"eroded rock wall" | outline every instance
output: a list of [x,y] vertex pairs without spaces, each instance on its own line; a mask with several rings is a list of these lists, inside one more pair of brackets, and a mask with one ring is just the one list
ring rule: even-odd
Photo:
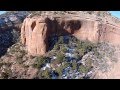
[[120,34],[119,35],[120,31],[119,23],[115,24],[116,23],[111,22],[111,19],[104,18],[92,18],[88,15],[86,18],[82,18],[78,16],[73,16],[69,15],[67,16],[58,16],[60,17],[53,16],[52,18],[48,16],[38,16],[28,17],[24,20],[21,31],[21,39],[23,44],[26,45],[26,48],[29,54],[32,55],[44,55],[47,51],[49,47],[48,44],[48,38],[51,38],[49,37],[55,35],[59,36],[64,35],[69,35],[69,34],[74,36],[78,39],[83,40],[88,40],[95,43],[102,42],[108,42],[114,45],[120,45],[120,40],[119,42]]
[[46,53],[47,43],[47,35],[48,37],[47,33],[48,29],[47,24],[44,18],[40,17],[35,17],[31,19],[30,18],[26,18],[23,23],[21,31],[21,40],[24,45],[26,45],[26,47],[28,51],[29,54],[36,55],[42,55]]
[[98,40],[98,33],[97,24],[98,26],[97,22],[84,20],[80,19],[67,19],[63,18],[55,19],[52,20],[48,18],[38,17],[34,17],[32,18],[26,18],[23,23],[21,30],[21,39],[23,44],[26,45],[27,50],[29,54],[34,55],[44,55],[46,53],[48,48],[49,48],[48,45],[49,42],[48,41],[49,36],[51,36],[55,34],[58,36],[63,35],[67,35],[69,34],[74,36],[79,39],[84,40],[88,40],[93,42],[97,42]]
[[120,39],[119,41],[120,37],[120,27],[115,26],[110,24],[102,24],[102,28],[100,28],[100,34],[102,34],[98,37],[100,37],[100,41],[102,42],[106,42],[110,43],[114,45],[120,45]]

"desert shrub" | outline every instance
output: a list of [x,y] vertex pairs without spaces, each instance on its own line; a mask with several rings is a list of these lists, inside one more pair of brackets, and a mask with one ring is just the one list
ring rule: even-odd
[[58,78],[60,78],[62,76],[63,68],[64,70],[63,66],[59,66],[61,67],[56,68],[55,72],[57,72],[59,76]]
[[64,54],[60,53],[59,52],[56,56],[57,58],[51,62],[53,63],[51,64],[55,64],[54,65],[62,63],[64,60],[65,62],[65,58]]
[[1,73],[1,78],[3,79],[7,79],[12,75],[12,71],[10,69],[6,69],[4,70],[6,71]]
[[78,41],[78,39],[76,37],[72,36],[71,37],[71,41],[77,43]]
[[71,63],[67,62],[63,62],[65,63],[59,67],[56,68],[55,72],[57,72],[59,76],[58,78],[62,78],[61,77],[63,73],[63,70],[68,67],[69,67]]
[[65,61],[63,65],[62,64],[63,69],[64,69],[71,65],[71,63]]
[[53,59],[52,64],[57,65],[55,64],[60,64],[61,63],[60,60],[56,60],[58,59],[54,60]]
[[15,44],[11,47],[10,47],[8,51],[8,55],[13,55],[14,53],[16,57],[17,56],[21,57],[26,55],[26,51],[23,49],[20,48],[24,46],[21,45],[21,43],[17,43]]
[[16,50],[18,49],[13,48],[11,50],[10,48],[10,53],[13,54],[18,51]]
[[45,69],[47,70],[42,71],[41,75],[42,79],[50,79],[51,77],[50,78],[50,73],[49,69]]
[[67,48],[63,47],[65,48],[62,48],[62,50],[64,53],[67,52]]
[[100,59],[104,56],[98,52],[97,48],[95,48],[92,50],[94,55],[99,59]]
[[0,64],[0,68],[1,67],[4,65],[8,67],[10,67],[10,66],[12,63],[7,62],[9,63],[1,62]]
[[85,55],[86,50],[83,48],[79,49],[78,49],[80,57],[83,57],[81,56]]
[[89,67],[89,69],[92,68],[92,64],[93,62],[91,58],[87,58],[86,62],[85,63],[88,69]]
[[55,44],[53,49],[55,50],[59,50],[60,48],[58,43]]
[[17,59],[16,60],[18,64],[23,64],[24,61],[23,61],[21,57],[17,57]]
[[67,52],[67,47],[66,49],[65,45],[61,45],[61,50],[63,53]]
[[86,49],[86,52],[88,52],[92,50],[95,46],[94,44],[88,41],[86,41],[82,43],[82,47]]
[[76,53],[75,56],[76,60],[80,60],[83,55],[82,53]]
[[4,79],[8,79],[9,75],[8,73],[4,72],[1,73],[1,78]]
[[0,69],[2,67],[3,63],[0,63]]
[[58,44],[63,44],[64,42],[64,37],[62,36],[61,35],[58,39]]
[[23,50],[21,50],[15,54],[16,56],[16,61],[20,64],[22,64],[24,62],[23,59],[24,55],[25,57],[26,52]]
[[82,73],[86,73],[85,74],[89,71],[89,68],[83,65],[80,65],[78,71]]
[[63,53],[58,53],[56,56],[58,61],[61,63],[65,60],[65,57]]
[[34,68],[41,68],[43,64],[44,65],[46,62],[46,57],[42,56],[41,57],[37,57],[36,56],[35,61],[33,65]]
[[72,63],[72,70],[76,70],[77,68],[77,64],[74,60]]
[[27,51],[23,50],[18,51],[20,52],[23,57],[26,53],[26,52]]
[[77,44],[77,48],[80,53],[81,56],[88,52],[92,51],[93,49],[97,47],[97,44],[92,43],[89,41],[78,41]]

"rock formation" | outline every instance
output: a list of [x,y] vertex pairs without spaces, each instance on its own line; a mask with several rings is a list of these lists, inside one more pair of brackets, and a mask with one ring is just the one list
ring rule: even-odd
[[74,36],[79,39],[84,40],[88,40],[95,43],[102,42],[108,42],[113,44],[114,45],[120,45],[120,40],[119,42],[120,34],[119,36],[120,30],[120,26],[119,28],[120,23],[117,19],[117,22],[115,21],[116,19],[107,18],[110,16],[101,17],[97,17],[99,16],[86,14],[85,15],[84,17],[83,11],[81,14],[77,14],[76,16],[71,14],[63,15],[62,17],[62,15],[58,17],[53,15],[51,19],[50,14],[48,17],[42,16],[38,16],[28,17],[24,20],[21,31],[21,39],[23,44],[26,45],[28,53],[31,55],[43,55],[47,52],[48,46],[48,38],[53,35],[57,35],[57,36],[69,34]]
[[39,52],[42,56],[46,51],[46,46],[47,40],[46,42],[47,38],[47,35],[48,37],[47,32],[47,23],[46,25],[45,20],[46,19],[42,18],[35,17],[31,19],[30,18],[26,18],[24,21],[21,31],[21,37],[22,43],[26,45],[27,48],[29,53],[33,55],[39,55]]

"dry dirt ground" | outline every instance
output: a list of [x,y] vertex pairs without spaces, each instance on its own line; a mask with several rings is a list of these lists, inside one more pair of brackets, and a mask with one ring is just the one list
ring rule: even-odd
[[120,79],[120,49],[117,48],[115,52],[115,54],[117,58],[117,62],[112,62],[109,60],[108,59],[108,63],[110,67],[108,71],[106,72],[97,71],[95,77],[95,79]]

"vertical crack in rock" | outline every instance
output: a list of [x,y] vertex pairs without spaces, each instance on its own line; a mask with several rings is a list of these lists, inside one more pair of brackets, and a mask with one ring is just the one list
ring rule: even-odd
[[36,22],[34,21],[31,26],[31,27],[33,31],[36,25]]

